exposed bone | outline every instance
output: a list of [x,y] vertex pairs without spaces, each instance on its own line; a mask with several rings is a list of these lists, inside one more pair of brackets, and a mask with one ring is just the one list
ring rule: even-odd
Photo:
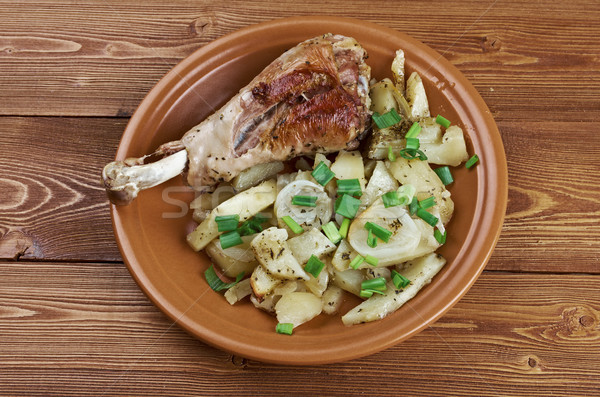
[[[108,164],[104,167],[102,174],[103,181],[110,201],[114,204],[119,205],[126,205],[136,198],[139,192],[144,189],[150,188],[167,181],[182,173],[186,167],[188,159],[187,150],[181,150],[162,159],[150,164],[143,164],[144,160],[147,156],[139,158],[131,158],[124,161],[115,161]],[[164,153],[159,149],[159,154]]]

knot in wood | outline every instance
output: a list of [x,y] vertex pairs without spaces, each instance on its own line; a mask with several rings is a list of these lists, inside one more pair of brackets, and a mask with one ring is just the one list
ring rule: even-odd
[[484,53],[491,52],[496,52],[500,50],[501,48],[501,42],[499,38],[497,36],[493,35],[488,35],[490,36],[484,36],[480,41],[480,45]]

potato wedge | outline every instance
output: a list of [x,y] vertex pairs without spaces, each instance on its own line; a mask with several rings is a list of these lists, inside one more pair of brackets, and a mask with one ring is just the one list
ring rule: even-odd
[[252,240],[251,244],[254,254],[260,265],[274,277],[281,279],[300,279],[309,280],[309,277],[300,264],[293,255],[286,240],[288,236],[286,229],[279,229],[275,227],[271,227],[261,232]]
[[296,327],[312,319],[320,314],[322,310],[322,303],[320,298],[309,292],[292,292],[282,296],[276,304],[275,307],[276,316],[279,323],[291,323],[295,327]]
[[406,264],[400,273],[412,282],[402,290],[396,290],[391,282],[388,283],[388,288],[384,295],[380,295],[376,294],[371,297],[352,309],[341,318],[345,325],[350,325],[373,321],[381,319],[397,310],[405,303],[412,298],[426,285],[430,283],[433,278],[442,268],[447,261],[439,255],[433,253],[428,255],[414,260]]
[[322,310],[323,312],[331,315],[337,313],[343,301],[343,297],[344,293],[342,289],[334,285],[329,285],[322,295]]
[[428,101],[422,80],[417,72],[413,72],[408,79],[406,83],[406,91],[405,95],[410,107],[410,119],[415,121],[423,117],[429,117],[430,113]]
[[450,197],[450,193],[445,187],[437,175],[426,161],[416,160],[407,160],[399,156],[394,162],[386,162],[386,165],[394,177],[402,185],[408,184],[413,185],[416,189],[416,195],[419,200],[425,199],[430,196],[434,196],[436,202],[435,206],[438,210],[443,224],[447,224],[451,217],[454,209],[454,203]]
[[357,178],[361,185],[362,190],[364,191],[366,183],[366,181],[362,156],[359,151],[351,151],[349,152],[341,150],[330,168],[335,174],[337,179],[352,179]]
[[275,277],[267,271],[261,266],[257,266],[254,270],[250,278],[251,282],[251,287],[253,291],[253,295],[260,301],[262,301],[264,297],[272,292],[277,286],[283,282],[283,280]]
[[346,239],[342,239],[339,244],[336,250],[331,262],[334,268],[339,271],[344,271],[349,269],[349,265],[351,261],[357,254],[356,252],[348,242]]
[[273,204],[277,196],[276,181],[274,179],[263,182],[259,185],[240,193],[217,206],[205,220],[192,232],[187,237],[188,244],[196,251],[203,249],[215,238],[221,234],[218,230],[217,224],[215,221],[216,216],[223,215],[239,214],[241,221],[247,220],[269,206]]
[[213,261],[220,267],[224,274],[230,277],[235,277],[242,271],[247,275],[251,273],[258,264],[257,260],[255,258],[250,244],[255,235],[251,235],[242,237],[243,244],[223,250],[218,239],[216,239],[210,242],[205,249],[206,252]]
[[284,169],[283,163],[279,161],[262,164],[258,164],[243,171],[232,179],[231,183],[234,189],[238,192],[243,191],[269,178],[273,177]]
[[357,296],[361,296],[360,295],[361,284],[364,279],[362,271],[358,270],[350,269],[344,271],[340,271],[332,267],[332,283],[336,286]]
[[314,276],[309,274],[310,280],[304,282],[304,284],[308,290],[316,296],[321,297],[327,288],[329,281],[329,274],[324,268],[319,274],[317,278],[313,277]]
[[391,68],[393,75],[395,86],[397,90],[398,90],[400,94],[404,95],[405,87],[405,55],[403,50],[400,49],[396,51],[394,59],[392,63]]
[[371,204],[384,193],[399,189],[398,183],[396,179],[391,175],[384,162],[380,161],[377,161],[371,177],[361,198],[361,210],[363,210]]
[[227,290],[224,295],[229,304],[233,305],[247,296],[251,295],[252,293],[251,279],[248,278],[241,281],[232,287]]
[[301,264],[305,264],[313,254],[319,258],[320,258],[336,250],[336,246],[317,228],[313,228],[297,236],[289,239],[287,243],[297,261]]

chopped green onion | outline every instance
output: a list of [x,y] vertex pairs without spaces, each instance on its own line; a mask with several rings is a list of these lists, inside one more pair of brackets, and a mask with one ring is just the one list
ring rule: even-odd
[[432,207],[436,204],[435,201],[435,197],[433,196],[431,196],[427,198],[418,202],[420,208],[425,209],[427,209]]
[[439,222],[438,218],[424,209],[423,208],[419,208],[416,213],[417,216],[433,227]]
[[469,169],[475,165],[479,160],[479,158],[477,154],[475,154],[466,162],[465,166],[468,170]]
[[331,220],[330,222],[322,226],[322,230],[333,244],[336,244],[340,242],[342,238],[337,228],[335,223]]
[[380,116],[376,111],[373,115],[372,118],[375,123],[378,127],[380,129],[386,128],[394,125],[401,121],[401,117],[398,114],[395,109],[392,108],[391,110],[384,114]]
[[405,138],[416,138],[420,132],[421,131],[421,127],[419,123],[418,122],[414,122],[407,132],[405,136]]
[[415,197],[413,197],[412,200],[409,205],[409,211],[410,215],[414,215],[416,214],[419,207],[418,204],[418,199]]
[[442,245],[445,244],[446,241],[447,231],[444,231],[443,235],[440,230],[436,228],[434,231],[434,236],[438,243]]
[[237,229],[241,236],[249,235],[257,233],[263,230],[261,225],[268,220],[268,218],[259,213],[252,218],[247,220]]
[[444,185],[447,185],[453,182],[454,180],[452,176],[451,172],[448,166],[443,166],[438,168],[434,169],[434,171],[438,176]]
[[365,227],[367,230],[371,230],[375,236],[376,236],[386,243],[388,242],[393,233],[390,231],[379,225],[372,222],[366,222]]
[[438,114],[436,118],[436,123],[441,125],[446,128],[448,128],[451,124],[451,122],[449,120]]
[[354,218],[356,215],[360,206],[361,202],[360,200],[351,196],[346,194],[343,194],[337,198],[335,204],[335,212],[347,218]]
[[415,193],[416,193],[416,189],[413,185],[409,184],[408,184],[400,186],[397,191],[399,200],[399,205],[405,205],[409,204],[412,200]]
[[369,247],[374,248],[377,246],[377,239],[372,230],[369,229],[367,240],[367,243]]
[[291,323],[278,323],[276,326],[276,332],[280,334],[292,335],[293,329],[293,324]]
[[388,145],[388,160],[392,162],[396,161],[396,157],[393,151],[393,149],[391,145]]
[[363,298],[369,298],[373,295],[374,291],[372,290],[360,290],[359,296]]
[[352,259],[352,260],[349,265],[351,268],[356,270],[362,263],[363,261],[364,263],[365,258],[358,254]]
[[205,278],[210,288],[215,291],[219,291],[231,288],[239,282],[244,276],[244,271],[238,274],[235,281],[230,283],[226,283],[221,280],[217,275],[212,264],[204,273]]
[[376,258],[370,255],[368,255],[365,257],[365,261],[369,264],[373,266],[377,266],[378,264],[378,258]]
[[384,291],[387,289],[385,277],[378,277],[378,278],[374,278],[369,280],[366,280],[361,283],[361,289],[367,290],[371,290]]
[[313,170],[311,174],[316,181],[323,186],[327,185],[327,183],[333,179],[335,175],[329,168],[325,162],[321,161],[317,167]]
[[301,234],[304,230],[294,219],[289,216],[286,215],[281,218],[288,227],[296,234]]
[[427,159],[427,157],[423,151],[419,150],[415,150],[404,148],[400,150],[400,156],[406,159],[411,160],[418,159],[422,161],[428,160]]
[[410,284],[410,280],[403,276],[395,270],[391,270],[392,281],[394,285],[397,289],[400,289],[404,288]]
[[339,234],[343,237],[341,238],[346,238],[347,236],[350,224],[350,219],[346,218],[344,218],[341,224],[339,230]]
[[381,197],[385,208],[401,205],[401,202],[399,197],[397,191],[389,191],[391,192],[384,193]]
[[420,146],[420,143],[418,138],[406,138],[406,149],[409,150],[418,150]]
[[224,215],[215,217],[215,222],[217,223],[219,232],[223,232],[236,230],[238,226],[239,220],[239,214],[233,215]]
[[235,246],[243,244],[243,240],[242,240],[240,235],[237,230],[234,230],[221,234],[219,238],[221,247],[222,249],[226,249]]
[[318,257],[312,254],[304,268],[304,270],[312,275],[316,278],[317,278],[323,269],[325,265],[322,261],[320,261]]
[[297,196],[293,196],[292,200],[292,204],[295,205],[312,207],[316,207],[317,196],[316,196],[295,195]]
[[338,195],[345,194],[358,197],[362,196],[361,185],[358,178],[350,179],[338,180],[336,182],[338,187],[337,191]]

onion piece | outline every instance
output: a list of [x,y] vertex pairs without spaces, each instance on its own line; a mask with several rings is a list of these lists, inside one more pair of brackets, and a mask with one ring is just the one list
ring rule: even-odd
[[[332,215],[332,201],[322,186],[307,180],[297,180],[287,185],[278,193],[274,207],[275,215],[279,221],[286,215],[291,217],[301,226],[308,228],[312,227],[319,228],[330,220]],[[297,195],[308,195],[317,196],[316,207],[311,207],[292,205],[292,198]],[[279,227],[285,227],[281,222]]]

